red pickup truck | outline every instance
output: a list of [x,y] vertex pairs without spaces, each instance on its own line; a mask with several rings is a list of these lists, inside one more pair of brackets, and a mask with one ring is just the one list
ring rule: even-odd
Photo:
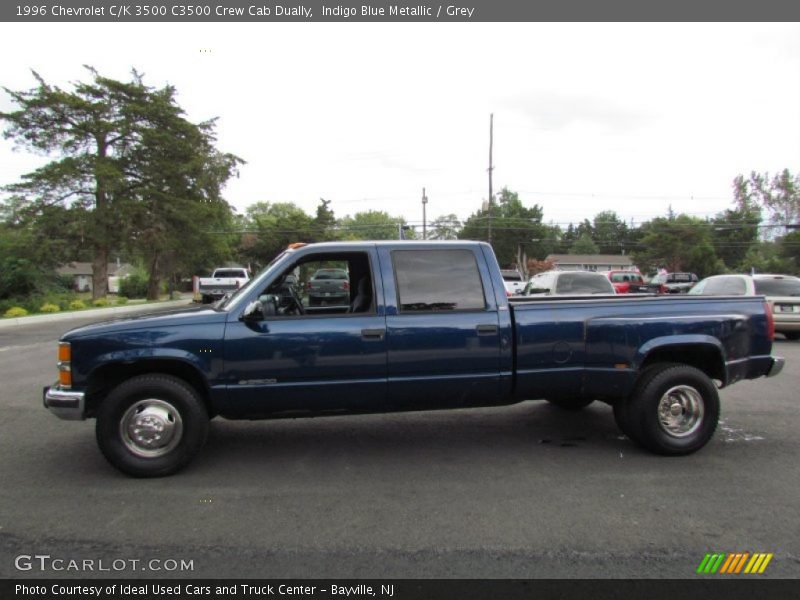
[[614,287],[617,294],[638,293],[667,293],[663,285],[657,284],[646,284],[640,272],[632,271],[614,270],[616,271],[609,271],[607,275]]

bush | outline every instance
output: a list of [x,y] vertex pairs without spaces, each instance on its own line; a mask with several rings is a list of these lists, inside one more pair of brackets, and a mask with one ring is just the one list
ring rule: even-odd
[[86,304],[81,300],[80,299],[76,299],[76,300],[71,301],[68,305],[69,310],[80,310],[86,308]]
[[118,296],[116,300],[116,304],[119,305],[124,305],[128,303],[128,298],[124,296]]
[[51,303],[45,303],[40,307],[39,311],[43,313],[55,313],[61,310],[59,305]]
[[119,293],[123,296],[130,298],[145,298],[147,295],[148,281],[147,276],[139,273],[134,273],[121,279],[119,283]]
[[92,303],[92,305],[96,307],[107,307],[109,304],[108,299],[104,297],[103,297],[95,299]]
[[5,312],[4,317],[19,317],[28,315],[28,310],[18,306],[10,308]]

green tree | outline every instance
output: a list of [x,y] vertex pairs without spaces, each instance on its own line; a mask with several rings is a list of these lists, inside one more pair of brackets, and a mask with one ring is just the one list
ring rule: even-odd
[[569,247],[569,254],[574,254],[591,255],[598,254],[598,247],[592,239],[589,234],[584,233]]
[[682,214],[669,217],[660,217],[642,225],[642,236],[640,245],[633,254],[636,263],[640,269],[650,272],[665,268],[669,271],[688,271],[696,273],[700,278],[723,271],[724,266],[716,256],[712,242],[710,223],[706,221]]
[[[347,216],[340,220],[339,226],[343,239],[356,240],[386,240],[399,239],[399,228],[407,224],[403,218],[393,217],[383,211],[372,210],[357,213],[352,216]],[[414,231],[408,230],[404,232],[407,239],[414,238]]]
[[280,203],[258,202],[247,208],[244,223],[245,228],[248,232],[239,254],[244,260],[258,266],[265,265],[291,243],[306,242],[314,238],[315,230],[315,221],[299,207],[292,203]]
[[787,260],[787,270],[784,272],[796,275],[800,275],[800,231],[794,231],[781,238],[778,243],[780,256]]
[[788,169],[784,169],[782,172],[770,178],[768,174],[751,173],[750,182],[762,206],[768,211],[770,222],[779,227],[774,230],[770,237],[775,237],[785,232],[787,226],[793,226],[800,225],[800,174],[792,175]]
[[[491,218],[488,212],[483,210],[473,214],[467,219],[459,235],[460,239],[489,240],[489,224],[491,220],[492,238],[492,245],[500,265],[509,265],[516,262],[521,247],[528,248],[530,244],[540,242],[547,237],[547,229],[542,223],[542,208],[536,205],[529,208],[524,206],[517,193],[504,187],[499,194],[497,203],[492,206]],[[535,248],[530,254],[536,258],[543,258]]]
[[121,247],[129,235],[137,236],[143,247],[161,254],[169,237],[182,232],[187,222],[175,216],[177,210],[166,206],[179,198],[185,214],[200,201],[215,202],[222,182],[231,174],[240,159],[213,151],[213,121],[195,127],[184,119],[174,100],[175,90],[171,86],[155,89],[144,84],[140,75],[133,71],[130,81],[122,82],[101,76],[88,66],[91,81],[73,83],[70,91],[47,83],[34,71],[37,86],[27,91],[14,91],[4,88],[19,110],[0,114],[0,118],[8,123],[4,136],[15,141],[18,146],[56,158],[34,171],[22,176],[22,181],[6,187],[29,214],[42,214],[47,207],[64,206],[80,217],[81,234],[91,253],[93,269],[93,297],[98,298],[107,294],[107,266],[113,249]]
[[321,198],[317,208],[313,226],[313,232],[315,241],[325,241],[337,239],[338,233],[336,229],[336,219],[333,210],[329,208],[331,201]]
[[742,271],[746,272],[767,273],[789,273],[796,272],[796,265],[791,258],[782,255],[780,245],[770,241],[762,241],[755,244],[749,248],[742,262]]
[[448,214],[437,218],[431,223],[428,234],[428,238],[432,240],[453,240],[457,239],[462,226],[460,221],[455,214]]
[[233,155],[220,153],[214,147],[214,120],[196,125],[183,118],[183,112],[174,102],[174,88],[169,87],[149,93],[149,103],[140,121],[149,125],[141,128],[139,144],[132,148],[126,162],[129,167],[127,178],[130,183],[129,197],[134,200],[130,207],[131,238],[140,255],[145,259],[148,271],[148,299],[157,299],[163,274],[172,274],[182,266],[195,265],[192,257],[201,256],[205,261],[228,253],[219,236],[208,234],[209,230],[226,222],[232,210],[221,196],[222,187],[233,174],[241,160]]
[[624,245],[628,239],[629,234],[627,224],[622,220],[618,216],[615,211],[602,211],[594,216],[592,226],[591,237],[597,247],[597,253],[604,254],[620,254],[624,248]]
[[716,254],[730,270],[740,270],[745,256],[750,248],[758,243],[759,227],[761,220],[761,214],[757,207],[748,209],[729,209],[719,214],[711,221],[712,229],[712,239]]

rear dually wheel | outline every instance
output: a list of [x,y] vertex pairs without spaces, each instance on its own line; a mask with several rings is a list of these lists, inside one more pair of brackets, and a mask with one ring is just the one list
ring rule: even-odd
[[695,367],[673,363],[651,367],[640,381],[626,408],[622,407],[623,420],[631,438],[655,453],[666,455],[684,455],[692,453],[705,446],[713,436],[719,420],[720,408],[718,392],[712,380],[704,373]]

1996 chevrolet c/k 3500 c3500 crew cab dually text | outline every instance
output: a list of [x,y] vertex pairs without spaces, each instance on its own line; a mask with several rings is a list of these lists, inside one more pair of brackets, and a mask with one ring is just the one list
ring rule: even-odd
[[[509,404],[530,399],[546,399],[564,408],[578,409],[597,399],[612,404],[618,426],[634,441],[660,455],[683,455],[701,449],[714,434],[720,411],[718,389],[742,380],[778,374],[784,359],[770,356],[774,330],[771,311],[759,297],[649,296],[609,296],[508,298],[495,256],[489,245],[478,242],[356,242],[297,245],[280,254],[264,271],[236,293],[211,306],[87,326],[70,331],[59,341],[59,382],[44,391],[44,406],[64,419],[96,418],[96,435],[101,451],[114,466],[133,476],[163,476],[183,468],[203,446],[211,418],[247,419],[456,408]],[[333,302],[309,302],[309,280],[321,269],[339,269],[347,274],[349,297]]]

